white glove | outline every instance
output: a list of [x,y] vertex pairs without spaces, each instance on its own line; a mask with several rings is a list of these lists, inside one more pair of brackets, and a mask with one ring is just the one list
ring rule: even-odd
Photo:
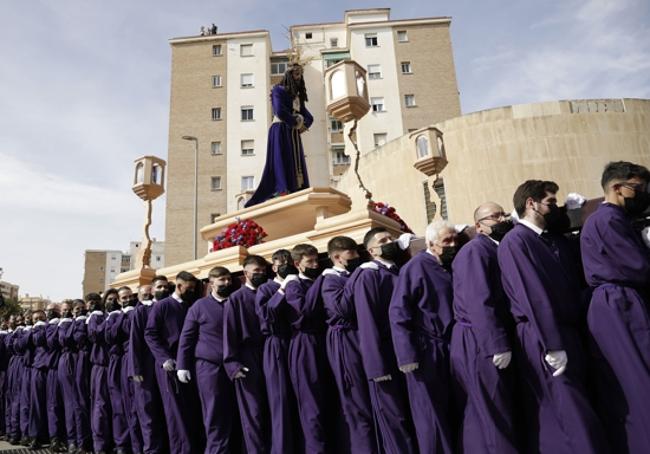
[[415,237],[415,235],[410,233],[402,233],[397,240],[397,242],[401,250],[405,250],[409,248],[410,243]]
[[95,315],[102,315],[103,313],[102,311],[96,310],[94,311],[92,311],[90,315],[92,316]]
[[419,367],[419,363],[417,362],[412,362],[414,363],[410,363],[400,366],[399,369],[400,371],[406,374],[407,373],[411,373],[418,369]]
[[133,381],[138,383],[142,383],[144,379],[145,378],[141,375],[134,375],[132,378]]
[[372,380],[376,383],[393,380],[390,374],[387,375],[375,378]]
[[177,370],[176,375],[177,373],[177,377],[180,382],[185,384],[189,383],[191,379],[191,375],[189,370]]
[[544,359],[555,371],[552,376],[555,377],[562,375],[565,371],[567,366],[568,360],[567,356],[566,351],[562,350],[556,351],[549,351],[546,355]]
[[492,360],[494,365],[499,369],[503,369],[507,368],[511,361],[512,355],[511,351],[505,351],[507,352],[498,353],[494,355]]
[[642,230],[642,234],[641,235],[644,243],[649,249],[650,247],[650,225]]
[[374,262],[370,261],[362,264],[360,266],[361,269],[371,269],[377,271],[379,270],[379,266]]
[[580,194],[572,192],[568,194],[565,201],[565,205],[568,210],[574,210],[579,209],[583,206],[586,201],[586,198]]
[[296,121],[296,125],[295,128],[297,129],[301,129],[304,125],[304,117],[300,114],[295,114],[294,116]]
[[162,367],[165,371],[169,372],[173,372],[174,371],[176,367],[176,363],[175,360],[171,359],[167,359],[163,364]]
[[53,318],[55,319],[51,319],[48,323],[54,325],[58,325],[60,321],[60,319],[58,318]]
[[135,309],[135,307],[131,306],[125,306],[127,307],[123,307],[122,310],[123,313],[127,313]]
[[75,320],[87,320],[87,316],[83,315],[80,315],[76,317]]
[[235,374],[234,379],[238,379],[245,378],[247,372],[248,374],[249,370],[247,367],[243,367]]
[[293,282],[294,281],[299,282],[300,278],[295,274],[290,274],[286,276],[280,287],[283,291],[285,289],[289,282]]
[[37,321],[34,325],[34,327],[43,326],[47,325],[46,324],[46,322],[42,321],[38,320],[40,321]]

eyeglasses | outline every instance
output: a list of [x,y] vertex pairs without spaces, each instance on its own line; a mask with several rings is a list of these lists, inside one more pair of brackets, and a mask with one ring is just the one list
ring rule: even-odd
[[630,184],[622,184],[619,186],[621,186],[634,191],[637,192],[643,191],[644,190],[646,185],[642,184],[634,184],[636,185]]
[[501,212],[497,212],[499,213],[493,213],[478,220],[478,222],[481,222],[487,220],[499,221],[503,218],[507,219],[507,218],[511,217],[509,213]]

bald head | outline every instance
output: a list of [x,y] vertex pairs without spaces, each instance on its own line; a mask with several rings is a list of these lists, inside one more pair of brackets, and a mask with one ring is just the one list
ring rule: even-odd
[[477,224],[481,220],[494,214],[503,213],[504,211],[503,207],[494,202],[486,202],[477,207],[474,213],[474,220]]
[[507,220],[507,215],[504,211],[503,207],[494,202],[486,202],[477,207],[474,214],[475,227],[478,233],[490,236],[493,232],[492,227],[501,222]]

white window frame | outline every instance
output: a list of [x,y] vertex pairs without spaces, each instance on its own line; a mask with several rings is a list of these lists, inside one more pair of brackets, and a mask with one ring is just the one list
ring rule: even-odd
[[411,63],[410,61],[404,61],[400,63],[400,65],[402,74],[413,74]]
[[[404,43],[409,42],[407,30],[398,30],[397,33],[397,41],[400,43]],[[406,38],[404,39],[401,38]]]
[[379,47],[378,38],[377,33],[365,33],[364,36],[365,43],[366,47]]
[[254,139],[244,139],[246,140],[241,140],[241,156],[254,156],[255,154],[255,146]]
[[345,154],[345,150],[342,146],[341,148],[332,148],[332,161],[333,165],[351,165],[351,157]]
[[[385,145],[388,141],[387,137],[387,133],[383,132],[381,133],[373,133],[373,141],[375,148]],[[383,143],[380,144],[378,139],[381,139],[382,135],[383,137]]]
[[[288,68],[289,62],[287,61],[277,61],[275,62],[271,62],[271,74],[272,76],[283,75],[285,74]],[[280,67],[280,65],[284,65],[284,69],[281,71],[279,71]],[[274,66],[275,64],[276,71],[274,71]]]
[[[417,107],[416,99],[414,94],[405,94],[404,97],[405,107],[409,108],[416,107]],[[409,103],[409,98],[412,102]]]
[[212,56],[215,57],[221,56],[223,55],[223,51],[222,44],[214,44],[212,47]]
[[[222,111],[221,107],[212,107],[211,111],[211,115],[212,121],[218,121],[222,120]],[[216,113],[217,115],[214,114]]]
[[372,108],[372,112],[375,113],[386,112],[385,103],[385,101],[383,97],[371,97],[370,99],[370,103]]
[[[222,191],[221,176],[211,176],[211,191]],[[215,182],[219,184],[215,185]]]
[[222,85],[223,80],[222,75],[216,74],[218,75],[212,75],[212,88],[220,88],[224,85]]
[[[250,57],[254,56],[253,47],[253,43],[243,43],[245,44],[240,44],[240,57]],[[246,50],[250,50],[250,53],[244,51]]]
[[221,141],[212,141],[211,144],[211,155],[215,156],[223,154],[221,145]]
[[[242,122],[246,122],[253,121],[255,120],[254,111],[254,106],[241,106],[240,113],[240,118]],[[250,111],[250,118],[244,118],[244,112],[247,112]]]
[[[241,192],[247,191],[250,190],[254,190],[255,186],[254,176],[242,176],[241,179]],[[250,186],[249,184],[244,185],[245,182],[250,182]]]
[[[369,64],[367,67],[368,80],[376,80],[381,79],[383,78],[382,69],[380,64]],[[374,68],[374,71],[370,70]]]
[[341,132],[344,130],[344,126],[342,122],[341,121],[334,118],[330,118],[330,129],[332,133],[336,133]]
[[[240,87],[243,88],[253,88],[255,83],[254,78],[254,74],[252,73],[241,73],[240,76]],[[248,78],[246,77],[250,77],[250,81],[246,81],[246,84],[245,82],[245,78]]]

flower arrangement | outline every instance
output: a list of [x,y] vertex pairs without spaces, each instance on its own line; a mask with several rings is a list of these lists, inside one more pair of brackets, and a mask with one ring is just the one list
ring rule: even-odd
[[386,203],[381,202],[377,202],[371,201],[369,204],[369,208],[375,211],[396,221],[400,224],[400,228],[402,232],[407,233],[413,233],[412,231],[404,221],[397,213],[394,207],[392,207]]
[[214,239],[213,244],[212,251],[216,251],[239,245],[245,247],[250,247],[260,243],[267,234],[262,227],[252,220],[240,220],[240,218],[235,218],[236,222],[229,225]]

